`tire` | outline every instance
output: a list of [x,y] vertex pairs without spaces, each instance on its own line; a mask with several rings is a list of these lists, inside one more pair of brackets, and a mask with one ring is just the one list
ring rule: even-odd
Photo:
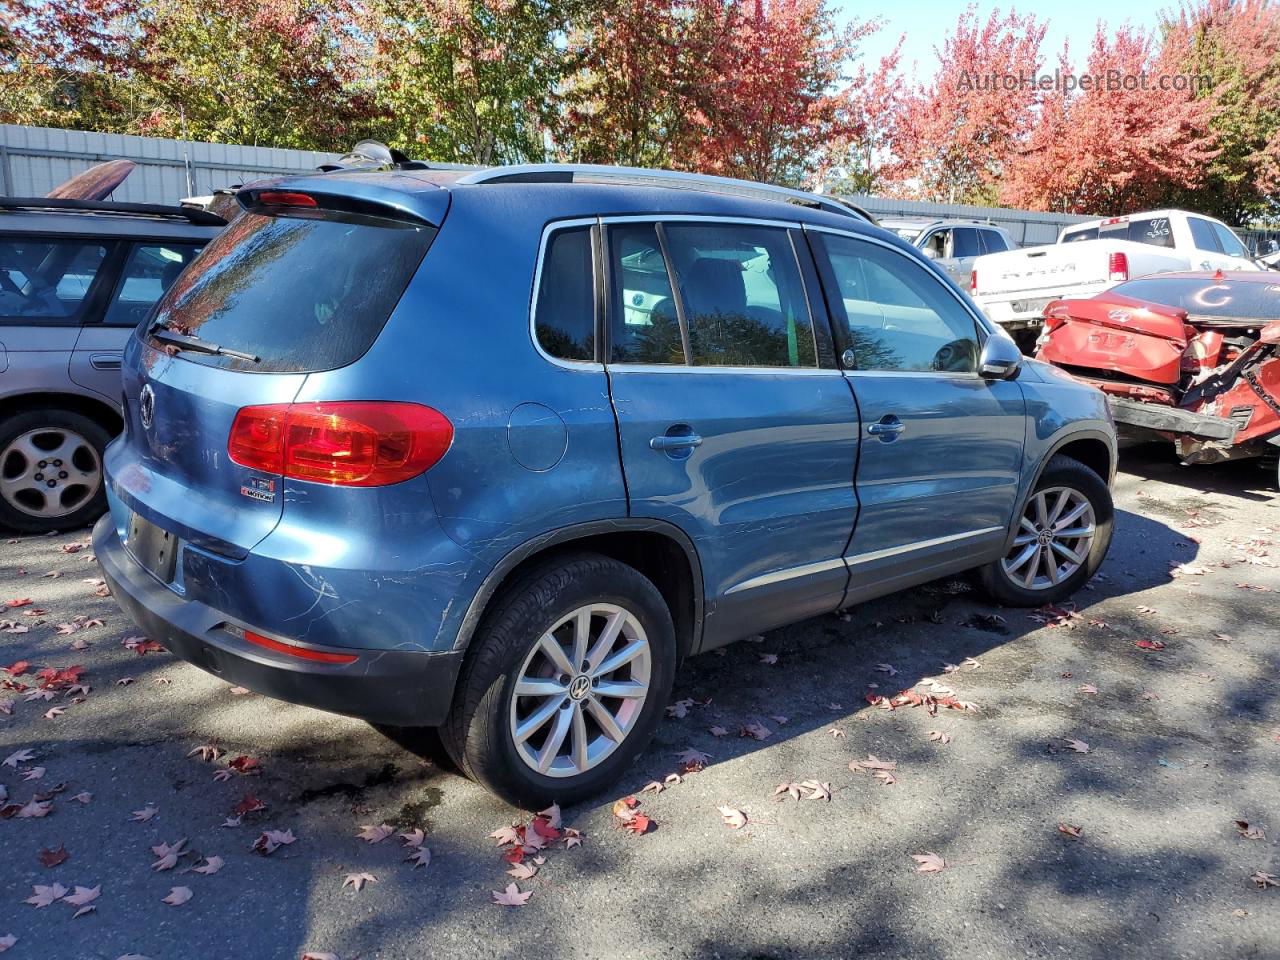
[[[650,741],[668,700],[676,662],[675,634],[670,612],[655,585],[635,569],[605,556],[585,553],[563,557],[535,568],[516,582],[485,617],[472,642],[440,739],[460,771],[516,807],[538,809],[551,802],[574,803],[598,793],[613,784]],[[629,654],[640,653],[612,672],[601,670],[598,686],[580,663],[572,676],[563,672],[574,652],[579,612],[588,608],[588,643],[578,646],[601,668]],[[617,623],[619,632],[603,651],[595,648],[605,628]],[[611,698],[600,692],[604,688],[634,693],[644,687],[645,695]],[[534,725],[534,733],[518,744],[513,730]],[[597,706],[612,717],[614,738],[608,735]],[[556,661],[544,641],[555,630],[551,640],[565,658]],[[550,753],[550,740],[561,729],[563,743]],[[517,680],[522,688],[563,692],[517,694]],[[544,772],[536,768],[539,756],[549,757]],[[579,742],[590,746],[583,754],[575,752]],[[533,722],[544,713],[548,719],[537,727]]]
[[[112,437],[99,423],[79,413],[61,409],[24,411],[0,422],[0,525],[26,533],[42,533],[84,527],[105,512],[107,506],[102,467],[103,452]],[[44,469],[35,458],[49,453],[51,460],[64,460],[61,465],[50,462]]]
[[[1070,457],[1058,454],[1049,461],[1023,509],[1013,545],[1005,556],[979,569],[978,577],[982,587],[992,599],[1005,606],[1034,607],[1057,602],[1074,593],[1092,577],[1104,560],[1112,537],[1114,512],[1110,489],[1096,472]],[[1043,493],[1046,512],[1064,533],[1093,528],[1090,538],[1052,536],[1052,522],[1048,533],[1040,533],[1038,529],[1044,527],[1037,502]],[[1071,520],[1070,516],[1081,504],[1087,504],[1080,521]],[[1068,492],[1067,500],[1055,511],[1064,490]],[[1076,526],[1077,522],[1086,522],[1091,514],[1092,525]],[[1029,549],[1038,549],[1038,553],[1028,557]],[[1078,563],[1068,559],[1068,555],[1079,557]],[[1028,542],[1018,542],[1025,537],[1036,538]],[[1057,566],[1050,567],[1050,556]]]

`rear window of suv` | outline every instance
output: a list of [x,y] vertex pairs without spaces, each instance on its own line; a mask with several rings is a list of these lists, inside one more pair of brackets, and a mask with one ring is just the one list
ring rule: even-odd
[[367,218],[325,218],[270,216],[245,212],[212,241],[161,299],[147,327],[161,323],[173,331],[258,357],[260,362],[230,356],[184,351],[184,359],[207,365],[257,372],[309,372],[332,369],[355,361],[372,345],[398,302],[437,231],[430,226]]

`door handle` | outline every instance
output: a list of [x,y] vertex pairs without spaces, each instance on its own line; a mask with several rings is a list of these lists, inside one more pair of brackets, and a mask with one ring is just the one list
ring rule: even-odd
[[92,354],[90,357],[90,363],[91,367],[97,370],[119,370],[122,366],[122,358],[120,354]]
[[695,434],[668,434],[651,438],[649,442],[651,449],[664,452],[686,450],[702,445],[703,438]]
[[878,437],[883,442],[891,442],[904,432],[906,427],[895,414],[887,414],[878,421],[867,426],[867,434]]

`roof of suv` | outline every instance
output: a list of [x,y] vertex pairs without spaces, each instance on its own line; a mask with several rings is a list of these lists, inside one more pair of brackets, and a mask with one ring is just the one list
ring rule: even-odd
[[81,236],[126,237],[133,236],[167,239],[206,239],[216,235],[226,223],[224,219],[202,210],[158,205],[63,199],[0,197],[0,232],[26,232],[56,233]]
[[660,213],[752,217],[800,221],[848,229],[869,228],[875,225],[859,210],[839,199],[766,184],[666,171],[613,167],[545,164],[469,170],[416,169],[378,170],[349,169],[258,181],[245,186],[238,195],[244,205],[251,206],[265,193],[295,191],[318,197],[337,197],[385,206],[411,218],[439,225],[450,207],[451,196],[481,191],[490,196],[502,195],[515,211],[527,200],[542,213],[550,195],[557,198],[556,218]]

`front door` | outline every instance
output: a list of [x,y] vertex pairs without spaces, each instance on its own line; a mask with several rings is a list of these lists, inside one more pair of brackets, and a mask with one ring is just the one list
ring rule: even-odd
[[988,381],[977,376],[977,365],[982,333],[974,316],[951,289],[915,259],[879,241],[816,231],[810,232],[843,362],[860,410],[863,435],[856,485],[860,511],[847,554],[851,578],[847,603],[995,559],[1001,551],[1015,509],[1025,429],[1024,399],[1017,382]]
[[838,607],[848,578],[843,555],[858,510],[853,485],[859,440],[856,408],[849,387],[831,361],[824,370],[817,358],[830,353],[824,317],[816,330],[804,293],[817,285],[800,230],[754,223],[629,221],[607,224],[605,249],[609,278],[609,382],[617,419],[631,515],[667,520],[684,530],[698,548],[707,600],[703,649]]

